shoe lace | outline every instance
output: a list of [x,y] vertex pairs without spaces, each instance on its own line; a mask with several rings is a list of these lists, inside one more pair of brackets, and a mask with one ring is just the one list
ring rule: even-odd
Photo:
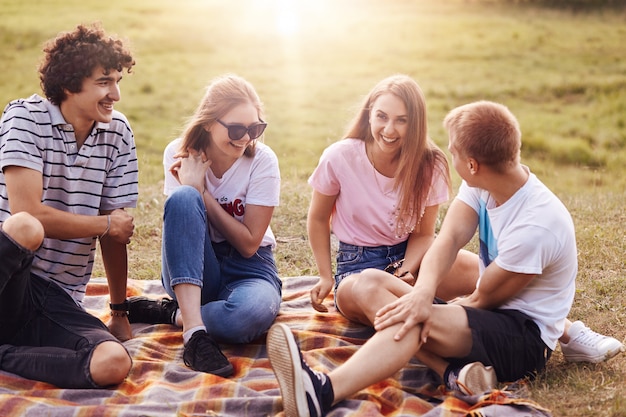
[[606,337],[588,328],[585,328],[579,332],[579,334],[571,341],[579,344],[590,347],[595,347],[596,344]]
[[463,390],[468,393],[469,393],[470,396],[475,394],[468,386],[459,380],[457,379],[455,382],[457,386],[452,388],[454,390],[463,392]]
[[[191,348],[194,354],[188,358],[184,358],[184,362],[188,366],[203,364],[213,364],[219,361],[228,361],[217,345],[209,335],[203,332],[202,333],[191,339],[189,343],[192,344]],[[187,362],[194,362],[190,363]]]

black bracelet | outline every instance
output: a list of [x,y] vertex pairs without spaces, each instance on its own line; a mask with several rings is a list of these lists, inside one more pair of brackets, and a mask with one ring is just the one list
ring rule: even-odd
[[126,299],[123,303],[115,304],[110,303],[109,305],[111,310],[114,311],[121,311],[128,312],[129,310],[129,301],[127,300]]

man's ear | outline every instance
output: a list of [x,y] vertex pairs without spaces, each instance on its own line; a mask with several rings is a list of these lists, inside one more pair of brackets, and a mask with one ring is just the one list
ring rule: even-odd
[[477,160],[473,158],[469,158],[467,162],[468,166],[468,168],[471,174],[474,175],[478,172],[479,166],[479,164]]

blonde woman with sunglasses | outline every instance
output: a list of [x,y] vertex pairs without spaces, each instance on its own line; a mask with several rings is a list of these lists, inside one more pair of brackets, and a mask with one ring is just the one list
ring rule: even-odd
[[193,369],[226,377],[233,373],[232,365],[219,349],[218,343],[240,344],[252,341],[267,331],[279,311],[282,284],[279,278],[273,254],[276,243],[270,224],[274,209],[279,203],[280,175],[277,157],[271,149],[260,141],[267,125],[263,119],[262,104],[253,86],[241,77],[226,74],[210,84],[203,99],[180,137],[169,144],[164,153],[165,182],[164,191],[168,197],[165,203],[162,250],[162,281],[167,292],[173,299],[154,300],[138,297],[130,299],[130,322],[167,323],[183,326],[184,363]]

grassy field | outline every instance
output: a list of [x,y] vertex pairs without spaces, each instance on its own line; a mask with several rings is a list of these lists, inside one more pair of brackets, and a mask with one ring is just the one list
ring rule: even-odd
[[[575,13],[508,5],[504,1],[404,0],[226,0],[146,0],[97,2],[92,0],[58,0],[24,1],[0,0],[3,17],[0,21],[0,60],[5,68],[0,79],[0,102],[40,92],[36,70],[43,41],[80,23],[101,22],[108,31],[129,39],[138,61],[133,74],[123,77],[122,100],[116,107],[129,117],[135,132],[140,163],[140,203],[135,212],[136,234],[131,245],[131,277],[151,279],[160,277],[160,219],[163,200],[161,155],[166,144],[175,137],[203,94],[204,87],[213,77],[226,72],[238,73],[253,82],[265,104],[269,125],[264,139],[279,155],[283,180],[281,206],[276,210],[272,226],[279,240],[276,255],[282,277],[317,273],[307,242],[305,223],[310,191],[305,182],[325,147],[339,138],[363,95],[380,79],[396,72],[412,75],[423,88],[428,102],[430,134],[444,149],[447,141],[440,121],[451,108],[480,98],[504,102],[518,116],[524,133],[523,160],[567,204],[576,222],[580,269],[577,294],[570,318],[584,320],[592,329],[626,339],[626,240],[625,235],[626,167],[626,15],[622,11]],[[544,375],[530,385],[531,397],[558,416],[626,416],[626,354],[599,365],[565,363],[557,349]]]

